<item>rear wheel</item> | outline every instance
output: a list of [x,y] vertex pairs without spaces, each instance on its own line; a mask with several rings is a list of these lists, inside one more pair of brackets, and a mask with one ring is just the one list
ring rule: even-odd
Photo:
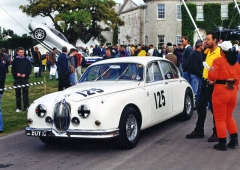
[[120,132],[120,137],[119,135],[120,141],[120,146],[124,149],[130,149],[134,148],[137,144],[139,139],[140,129],[140,125],[137,117],[137,113],[135,109],[130,107],[127,107],[123,112],[121,118],[119,126]]
[[34,30],[33,35],[36,40],[43,41],[45,39],[46,35],[45,29],[44,31],[42,28],[38,28]]
[[184,104],[184,109],[182,113],[180,115],[180,119],[185,121],[191,119],[193,112],[193,100],[192,93],[190,89],[187,89],[185,93]]

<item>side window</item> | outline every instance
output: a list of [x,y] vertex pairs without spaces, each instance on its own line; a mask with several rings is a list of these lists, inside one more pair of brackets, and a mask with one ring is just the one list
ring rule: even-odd
[[163,79],[159,66],[157,61],[155,62],[149,63],[147,67],[146,78],[146,82],[153,82],[163,80]]
[[178,72],[175,66],[169,62],[165,61],[161,61],[160,64],[163,71],[164,78],[167,79],[172,79],[179,78]]

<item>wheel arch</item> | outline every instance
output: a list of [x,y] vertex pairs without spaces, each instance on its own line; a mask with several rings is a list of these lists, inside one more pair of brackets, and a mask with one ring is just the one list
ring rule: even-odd
[[120,118],[118,127],[119,127],[121,118],[123,113],[126,108],[131,107],[135,109],[137,113],[137,117],[139,124],[140,129],[141,129],[142,123],[142,115],[140,109],[138,108],[139,107],[132,103],[128,104],[127,104],[122,111]]

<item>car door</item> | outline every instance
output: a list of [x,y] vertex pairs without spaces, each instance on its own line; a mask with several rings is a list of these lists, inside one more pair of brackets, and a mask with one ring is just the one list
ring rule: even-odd
[[170,62],[169,61],[161,60],[160,63],[161,68],[165,84],[170,88],[172,96],[172,100],[173,106],[172,110],[175,111],[179,110],[180,109],[184,106],[184,99],[185,91],[184,87],[185,87],[182,81],[182,80],[179,79],[180,76],[178,71],[176,67]]
[[145,77],[146,85],[145,85],[147,92],[148,90],[150,100],[151,108],[151,120],[153,121],[158,119],[172,112],[172,100],[171,91],[168,85],[164,83],[164,82],[160,69],[158,61],[156,61],[148,63],[146,70],[146,79]]

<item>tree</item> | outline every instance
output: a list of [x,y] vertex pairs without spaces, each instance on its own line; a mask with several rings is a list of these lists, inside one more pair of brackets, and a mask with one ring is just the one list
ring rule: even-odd
[[[115,2],[112,0],[50,0],[28,0],[30,5],[21,5],[20,9],[29,16],[34,17],[38,16],[49,17],[53,22],[56,29],[63,33],[71,44],[76,45],[77,38],[80,38],[83,42],[87,43],[91,37],[100,41],[104,41],[104,37],[100,33],[109,29],[109,28],[114,29],[116,25],[122,26],[124,23],[120,18],[113,8],[115,6]],[[104,28],[100,25],[101,21],[108,27]]]

